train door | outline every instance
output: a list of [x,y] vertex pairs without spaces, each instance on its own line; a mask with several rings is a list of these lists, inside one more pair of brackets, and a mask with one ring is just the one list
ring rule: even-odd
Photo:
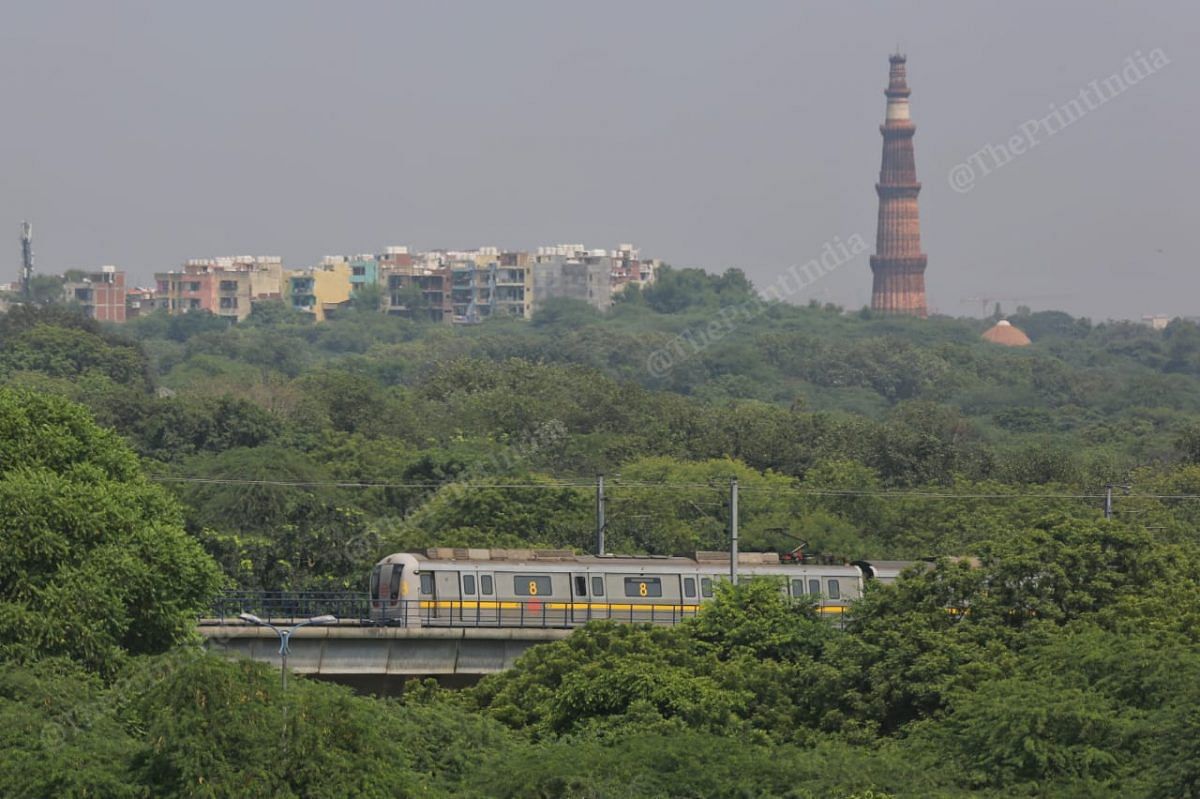
[[606,597],[606,580],[603,574],[591,574],[590,579],[591,619],[608,619],[611,615],[609,600]]
[[585,572],[573,572],[571,576],[570,619],[573,624],[582,624],[592,620],[591,594],[589,580],[589,575]]
[[458,616],[461,621],[470,625],[477,625],[480,620],[480,609],[478,593],[478,582],[477,575],[473,572],[460,572],[460,591],[461,601],[458,608]]
[[435,585],[435,573],[427,569],[419,571],[419,595],[417,605],[421,622],[426,625],[437,619],[438,613]]
[[698,576],[694,575],[682,575],[682,597],[680,607],[680,617],[696,615],[699,599],[699,589]]
[[436,598],[434,604],[437,618],[445,620],[452,624],[455,622],[461,604],[459,586],[460,573],[456,571],[436,571],[434,577]]
[[500,604],[497,599],[495,578],[493,573],[481,571],[478,575],[478,595],[479,605],[478,624],[496,626],[500,625]]

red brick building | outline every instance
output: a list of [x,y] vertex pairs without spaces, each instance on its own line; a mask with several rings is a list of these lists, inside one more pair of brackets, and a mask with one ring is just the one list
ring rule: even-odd
[[112,266],[103,266],[99,272],[86,273],[78,280],[64,282],[64,294],[67,302],[78,304],[89,317],[99,321],[122,323],[126,321],[126,296],[125,273]]

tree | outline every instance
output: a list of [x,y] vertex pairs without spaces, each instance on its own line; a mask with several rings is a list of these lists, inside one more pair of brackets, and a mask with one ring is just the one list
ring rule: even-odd
[[608,728],[674,719],[699,729],[722,730],[735,723],[749,697],[747,692],[724,689],[714,677],[715,657],[690,653],[679,629],[595,622],[564,640],[530,650],[513,670],[485,679],[474,693],[475,700],[493,717],[511,726],[528,728],[539,735],[556,735],[591,728]]
[[124,697],[120,715],[127,727],[141,731],[143,743],[132,764],[131,778],[153,796],[349,797],[440,796],[441,791],[411,771],[402,745],[405,716],[392,705],[354,696],[348,689],[306,680],[293,680],[283,694],[276,670],[248,661],[231,662],[200,652],[186,650],[148,660],[129,671],[117,688]]
[[51,660],[24,667],[11,663],[0,664],[0,751],[0,795],[17,799],[39,799],[50,796],[136,798],[148,795],[142,788],[133,784],[129,770],[138,744],[120,722],[98,676],[70,662]]
[[[457,545],[476,546],[508,546],[535,545],[555,547],[584,548],[591,544],[593,528],[590,494],[584,489],[555,485],[555,481],[538,474],[521,473],[506,479],[483,474],[463,474],[463,481],[446,483],[406,520],[397,542],[406,540],[409,547],[416,545],[413,532],[421,533],[426,545],[435,545],[440,537],[453,536]],[[515,487],[513,483],[530,483],[531,487]],[[460,539],[465,532],[468,541]]]
[[709,647],[723,660],[745,655],[756,659],[793,660],[803,656],[819,656],[824,643],[833,632],[827,623],[818,619],[811,604],[797,604],[786,596],[779,581],[772,579],[743,580],[736,586],[724,581],[718,582],[716,596],[713,601],[704,605],[695,619],[689,622],[688,635]]
[[137,345],[119,335],[105,332],[98,323],[66,308],[52,307],[16,306],[0,317],[0,374],[24,371],[36,371],[50,376],[77,379],[91,373],[101,374],[119,383],[148,389],[151,384],[148,359]]
[[[64,277],[59,275],[41,274],[34,273],[30,281],[30,300],[34,306],[43,306],[60,305],[64,304]],[[22,301],[24,297],[22,287],[18,284],[11,296],[16,301]]]
[[696,307],[714,308],[756,300],[753,286],[740,269],[729,269],[721,275],[712,275],[700,269],[677,269],[665,265],[657,271],[655,282],[641,290],[642,296],[649,307],[661,314],[674,314]]
[[280,434],[281,427],[279,419],[251,402],[226,395],[218,398],[187,396],[157,400],[146,408],[142,417],[124,426],[134,440],[135,445],[144,455],[163,461],[177,461],[200,452],[216,453],[235,448],[260,446],[269,442]]
[[275,328],[293,326],[311,326],[314,320],[312,315],[297,309],[282,300],[271,300],[254,302],[250,315],[246,318],[245,323],[253,327]]
[[384,307],[385,295],[382,287],[378,283],[361,284],[355,288],[348,302],[352,310],[377,313]]
[[0,655],[20,662],[53,655],[66,656],[103,673],[111,673],[127,653],[160,652],[189,634],[196,615],[221,582],[215,565],[182,529],[179,506],[161,489],[141,476],[136,457],[115,434],[98,428],[81,407],[61,399],[2,389],[0,401]]
[[533,317],[532,324],[539,328],[550,328],[561,331],[577,328],[601,319],[602,315],[595,307],[583,300],[559,297],[549,299],[540,304]]
[[1043,784],[1060,779],[1078,785],[1101,781],[1113,775],[1121,761],[1116,754],[1129,725],[1111,703],[1097,693],[1067,685],[1052,677],[1033,679],[1013,677],[986,682],[976,690],[955,697],[945,723],[937,727],[938,748],[958,753],[965,765],[969,783],[1010,788],[1023,783]]

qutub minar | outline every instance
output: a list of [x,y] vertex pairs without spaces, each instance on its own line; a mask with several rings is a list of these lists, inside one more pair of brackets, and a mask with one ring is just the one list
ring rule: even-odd
[[882,165],[876,189],[879,199],[876,253],[869,260],[873,272],[872,311],[925,317],[927,313],[924,275],[927,259],[921,251],[918,197],[921,185],[916,179],[913,139],[915,127],[910,118],[908,97],[910,93],[906,80],[906,56],[898,54],[891,56],[885,123],[880,128],[883,138]]

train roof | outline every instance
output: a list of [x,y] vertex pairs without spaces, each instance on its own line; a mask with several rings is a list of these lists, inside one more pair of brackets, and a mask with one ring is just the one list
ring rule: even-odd
[[[729,552],[696,552],[692,557],[637,555],[578,555],[571,550],[559,549],[498,549],[435,547],[422,552],[407,553],[423,561],[435,561],[522,563],[538,562],[587,565],[620,564],[625,563],[643,565],[650,561],[675,566],[695,566],[729,564]],[[738,565],[753,566],[766,566],[781,565],[780,554],[772,552],[741,552],[738,557]]]
[[904,560],[877,560],[872,559],[868,560],[855,561],[855,563],[863,563],[868,564],[873,568],[878,569],[901,571],[921,562],[922,561]]

